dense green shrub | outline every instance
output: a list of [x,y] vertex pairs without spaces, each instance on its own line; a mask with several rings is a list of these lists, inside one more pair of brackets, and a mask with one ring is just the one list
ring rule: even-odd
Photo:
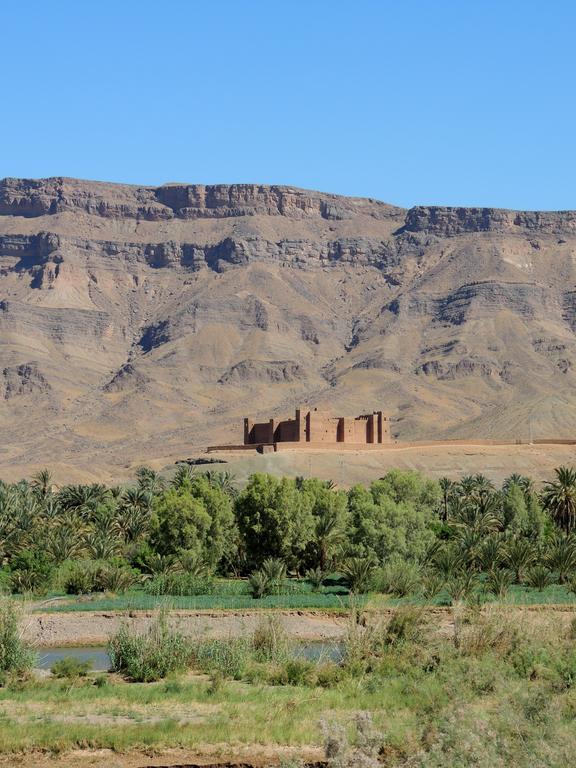
[[112,669],[124,675],[135,682],[149,682],[161,679],[171,673],[184,670],[190,663],[193,657],[193,650],[190,641],[180,632],[169,627],[164,615],[160,615],[147,630],[141,633],[135,632],[126,624],[122,625],[116,634],[109,639],[108,648]]
[[10,588],[13,593],[37,592],[45,592],[50,586],[54,572],[54,567],[45,553],[35,549],[21,551],[11,559],[9,580]]
[[310,497],[300,492],[295,481],[288,478],[278,478],[263,474],[253,474],[246,487],[239,495],[236,502],[236,515],[239,529],[246,551],[249,563],[258,569],[267,558],[279,558],[290,567],[295,566],[301,561],[313,536],[314,524]]
[[139,577],[138,572],[122,564],[86,560],[71,562],[63,571],[61,578],[62,587],[67,594],[88,594],[98,592],[124,592],[135,584]]
[[54,662],[50,669],[52,675],[58,678],[72,678],[85,677],[90,670],[91,666],[90,662],[73,657],[65,657]]
[[199,642],[194,646],[193,655],[194,664],[202,671],[221,674],[226,678],[241,679],[245,674],[250,661],[252,652],[250,639],[246,637],[224,639]]
[[207,576],[200,576],[187,573],[169,573],[156,576],[145,583],[145,591],[152,595],[165,595],[180,596],[207,595],[214,594],[217,590],[217,583],[214,578]]
[[211,484],[207,478],[201,476],[186,479],[177,487],[164,491],[154,499],[153,506],[151,543],[160,554],[168,555],[186,551],[189,557],[193,554],[206,560],[212,567],[216,567],[225,555],[230,556],[237,548],[237,527],[233,509],[232,498],[223,489]]
[[402,597],[417,592],[421,586],[422,580],[422,574],[420,566],[416,563],[395,559],[383,567],[376,577],[376,590]]
[[13,603],[7,600],[0,604],[0,676],[4,677],[11,674],[21,675],[30,672],[36,659],[36,655],[30,646],[24,641],[19,623],[20,617],[19,611]]

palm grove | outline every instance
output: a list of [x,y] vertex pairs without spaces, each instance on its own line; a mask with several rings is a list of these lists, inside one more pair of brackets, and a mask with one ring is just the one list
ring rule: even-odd
[[170,483],[148,468],[139,469],[135,486],[126,488],[85,485],[54,486],[47,470],[15,484],[0,483],[0,583],[4,591],[15,593],[62,591],[69,593],[118,592],[138,586],[157,594],[201,594],[216,590],[220,577],[250,577],[246,584],[255,598],[286,588],[297,579],[321,591],[327,578],[338,578],[354,593],[374,590],[431,599],[442,593],[454,601],[477,593],[502,598],[514,582],[541,590],[555,581],[576,592],[576,470],[564,467],[555,470],[555,480],[545,483],[538,493],[530,478],[512,474],[498,490],[483,474],[435,482],[415,472],[392,471],[367,487],[356,485],[346,491],[318,479],[282,478],[254,473],[241,491],[228,472],[195,473],[188,465],[180,465]]

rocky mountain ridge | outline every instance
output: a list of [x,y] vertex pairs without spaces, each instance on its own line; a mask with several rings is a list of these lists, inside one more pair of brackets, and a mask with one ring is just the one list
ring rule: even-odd
[[396,435],[406,439],[445,437],[572,437],[576,431],[576,212],[519,212],[487,208],[417,207],[407,210],[369,199],[349,198],[282,186],[170,184],[154,188],[56,178],[39,180],[9,179],[0,180],[0,424],[3,430],[0,471],[43,466],[50,456],[64,467],[91,468],[104,474],[148,460],[170,461],[206,444],[240,440],[240,417],[288,413],[298,404],[312,404],[349,414],[382,407],[392,412]]

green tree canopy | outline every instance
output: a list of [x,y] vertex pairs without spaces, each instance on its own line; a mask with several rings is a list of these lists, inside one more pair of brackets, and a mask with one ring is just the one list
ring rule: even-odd
[[163,492],[154,499],[151,523],[151,539],[153,547],[163,556],[185,551],[204,557],[214,567],[220,562],[226,552],[236,545],[237,534],[231,498],[224,492],[212,486],[205,478],[199,477],[176,488],[171,488]]
[[288,567],[298,567],[301,558],[313,536],[314,522],[311,499],[308,494],[299,492],[294,480],[287,478],[277,478],[266,474],[259,473],[252,475],[245,489],[239,494],[236,504],[237,521],[249,565],[258,568],[267,557],[279,558],[285,561]]
[[350,512],[349,535],[353,550],[376,558],[381,563],[396,558],[415,560],[423,559],[436,538],[430,524],[434,519],[441,495],[439,486],[432,481],[424,479],[417,472],[402,472],[395,470],[371,485],[370,490],[358,485],[349,491],[349,508]]

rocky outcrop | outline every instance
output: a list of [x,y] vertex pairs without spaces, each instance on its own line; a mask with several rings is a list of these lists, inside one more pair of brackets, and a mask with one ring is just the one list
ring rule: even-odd
[[171,219],[223,218],[249,216],[282,216],[293,219],[316,218],[335,221],[349,219],[360,215],[380,219],[396,217],[402,210],[375,200],[348,198],[289,187],[246,184],[220,185],[170,184],[159,187],[142,187],[81,181],[65,178],[53,178],[38,180],[6,178],[0,181],[0,215],[31,217],[51,215],[76,210],[95,216],[110,218],[134,218],[152,221]]
[[109,393],[113,393],[124,392],[136,389],[143,390],[149,382],[149,378],[137,370],[134,365],[126,362],[103,387],[104,392]]
[[243,360],[226,371],[220,378],[218,383],[224,384],[254,382],[254,381],[274,383],[292,382],[306,378],[304,367],[293,361],[273,361]]
[[519,233],[523,231],[556,234],[576,233],[576,211],[554,212],[521,212],[503,209],[487,208],[431,207],[417,206],[407,212],[403,230],[409,232],[425,232],[444,237],[456,236],[468,233],[497,232],[508,234]]
[[36,362],[31,362],[25,364],[14,366],[5,367],[2,371],[2,384],[3,396],[5,400],[10,400],[14,398],[30,395],[37,397],[48,394],[51,388],[48,382],[44,376],[40,371]]

